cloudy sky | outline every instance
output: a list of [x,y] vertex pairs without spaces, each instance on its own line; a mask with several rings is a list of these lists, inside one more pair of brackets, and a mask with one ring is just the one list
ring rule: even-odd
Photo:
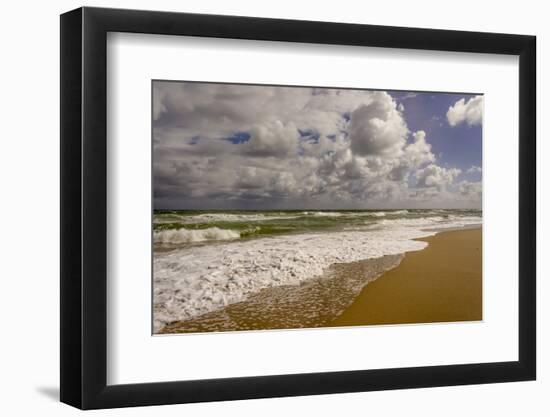
[[153,81],[153,169],[154,205],[156,209],[256,209],[481,208],[482,129],[483,97],[475,94],[358,90],[159,81]]

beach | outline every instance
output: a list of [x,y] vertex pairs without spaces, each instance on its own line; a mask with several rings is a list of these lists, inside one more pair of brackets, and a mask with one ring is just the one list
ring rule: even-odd
[[388,271],[379,278],[366,286],[352,304],[338,317],[332,322],[330,326],[344,326],[465,321],[482,320],[482,228],[444,232],[431,237],[420,239],[429,243],[427,249],[407,253],[398,267]]
[[[407,240],[391,240],[393,249],[382,256],[375,256],[372,238],[380,232],[355,232],[351,234],[305,235],[308,249],[314,247],[315,238],[326,246],[331,238],[338,237],[338,245],[350,253],[359,251],[359,255],[338,257],[324,263],[327,267],[314,277],[298,281],[291,279],[279,285],[267,285],[250,292],[235,301],[203,313],[190,315],[179,320],[170,320],[156,332],[161,334],[172,333],[334,327],[348,326],[482,320],[481,251],[482,233],[480,227],[438,232],[416,231],[421,237],[407,236]],[[258,252],[265,254],[271,244],[281,253],[277,238],[252,241]],[[265,270],[257,255],[250,261],[250,246],[247,240],[245,244],[247,262],[252,262],[250,271]],[[305,257],[312,259],[307,253],[295,258],[307,246],[299,247],[296,240],[293,245],[293,258],[299,266]],[[287,267],[288,278],[296,277],[295,265],[282,262],[277,272],[282,275]],[[181,258],[181,253],[176,250],[170,258],[170,262]],[[247,282],[246,287],[256,283],[263,275],[256,275],[256,280]],[[188,263],[200,253],[190,254],[187,248]],[[233,255],[230,272],[234,270],[237,259]],[[218,288],[219,286],[209,278],[209,288]],[[387,239],[393,232],[385,229],[382,234]],[[237,262],[238,270],[243,269],[244,262]],[[274,254],[266,256],[273,264]],[[235,249],[239,247],[235,242],[228,247]],[[288,261],[287,251],[281,261]],[[223,246],[215,246],[217,253]],[[361,243],[366,251],[360,252]],[[326,254],[334,255],[329,249]]]
[[381,276],[384,272],[397,266],[404,255],[387,255],[376,259],[342,264],[332,264],[322,276],[307,281],[299,285],[286,285],[266,288],[250,296],[244,301],[231,304],[221,309],[186,320],[171,323],[162,329],[160,333],[181,333],[252,330],[330,327],[335,318],[348,308],[354,298],[365,285]]

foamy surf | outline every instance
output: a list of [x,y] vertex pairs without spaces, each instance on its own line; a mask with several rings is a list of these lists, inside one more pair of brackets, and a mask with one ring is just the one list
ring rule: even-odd
[[395,255],[422,249],[428,244],[413,239],[430,236],[445,228],[457,228],[481,223],[481,216],[456,216],[446,215],[423,218],[392,218],[382,217],[371,224],[315,233],[288,234],[239,240],[239,232],[219,228],[166,230],[155,232],[155,242],[168,243],[185,243],[212,240],[205,245],[188,245],[168,252],[158,251],[154,257],[154,328],[156,333],[168,323],[186,320],[221,309],[230,304],[242,301],[263,289],[286,285],[298,285],[325,273],[331,265],[376,258],[386,255]]
[[158,244],[176,244],[200,242],[211,240],[231,240],[240,238],[240,233],[232,230],[221,229],[216,227],[203,229],[187,229],[183,228],[175,230],[165,230],[154,232],[154,242]]
[[154,222],[159,224],[173,222],[178,222],[184,224],[194,224],[220,222],[256,222],[268,220],[286,220],[299,217],[299,215],[284,215],[270,214],[268,215],[259,213],[249,214],[219,213],[207,213],[192,215],[181,215],[174,213],[170,213],[162,215],[155,215]]

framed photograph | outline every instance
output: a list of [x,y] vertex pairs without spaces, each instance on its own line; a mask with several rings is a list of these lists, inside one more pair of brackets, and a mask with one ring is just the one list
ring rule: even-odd
[[82,409],[103,408],[533,380],[536,374],[535,37],[529,36],[258,18],[92,8],[81,8],[61,15],[61,401]]

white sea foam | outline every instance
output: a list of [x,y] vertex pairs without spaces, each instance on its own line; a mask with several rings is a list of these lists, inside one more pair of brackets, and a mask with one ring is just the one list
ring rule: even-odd
[[369,214],[375,217],[385,217],[386,215],[386,213],[382,211],[380,212],[372,212]]
[[434,217],[422,218],[409,218],[387,219],[382,219],[374,223],[365,222],[372,228],[383,228],[387,230],[405,227],[412,227],[426,229],[430,229],[434,228],[438,229],[453,228],[459,228],[469,226],[480,225],[482,221],[481,217],[475,216],[450,216],[446,217],[440,216],[432,216]]
[[[229,304],[245,300],[247,296],[265,288],[283,285],[295,285],[322,274],[331,264],[351,262],[423,249],[428,244],[414,239],[435,234],[434,229],[452,228],[481,223],[481,218],[472,216],[452,218],[437,217],[414,219],[380,220],[375,228],[366,227],[362,229],[327,233],[291,235],[216,243],[211,245],[190,247],[167,252],[156,253],[154,259],[154,327],[156,332],[171,321],[187,319],[220,309]],[[212,228],[207,230],[163,231],[163,239],[203,239],[225,233],[229,240],[238,237],[238,233],[228,230]]]
[[189,215],[173,214],[171,213],[167,215],[156,215],[153,221],[157,224],[177,222],[184,224],[194,224],[220,222],[250,222],[270,220],[291,219],[299,217],[299,215],[268,215],[260,213],[243,214],[227,213],[206,213],[194,215]]
[[347,211],[340,212],[336,211],[332,211],[324,212],[326,211],[312,212],[306,212],[303,214],[307,214],[320,217],[343,217],[341,216],[350,217],[384,217],[388,215],[405,215],[410,212],[407,210],[396,210],[392,211],[373,211],[345,212]]
[[327,212],[320,211],[316,212],[307,212],[303,213],[306,214],[318,217],[339,217],[348,215],[348,213],[344,212]]
[[204,229],[190,229],[168,230],[156,231],[154,234],[154,242],[164,244],[176,244],[198,242],[212,240],[228,240],[240,238],[240,233],[232,230],[222,229],[215,227]]
[[291,219],[299,217],[298,215],[268,215],[260,213],[248,213],[244,214],[226,213],[204,213],[202,214],[187,216],[181,216],[181,222],[187,224],[208,223],[225,221],[230,222],[249,222],[271,220],[276,220]]
[[243,300],[250,294],[271,286],[296,284],[320,274],[333,263],[347,262],[422,249],[426,243],[409,240],[426,233],[338,232],[334,233],[299,235],[293,235],[190,248],[155,255],[154,264],[154,295],[155,305],[154,324],[156,331],[171,321],[183,320],[222,308],[226,305]]

